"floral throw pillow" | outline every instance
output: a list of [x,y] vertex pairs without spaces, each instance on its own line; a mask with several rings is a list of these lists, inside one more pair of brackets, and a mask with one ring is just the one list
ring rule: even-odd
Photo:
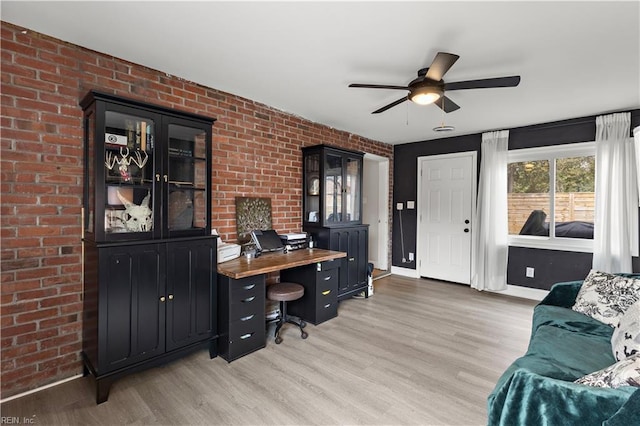
[[613,353],[617,360],[622,360],[640,352],[640,300],[629,307],[621,317],[618,325],[614,331],[611,340]]
[[616,328],[622,315],[633,303],[640,299],[640,279],[636,279],[628,277],[592,270],[584,281],[584,282],[577,296],[576,301],[572,309],[609,325]]
[[640,387],[640,354],[636,354],[601,370],[586,375],[576,380],[575,383],[596,387],[615,388],[622,386],[633,386]]

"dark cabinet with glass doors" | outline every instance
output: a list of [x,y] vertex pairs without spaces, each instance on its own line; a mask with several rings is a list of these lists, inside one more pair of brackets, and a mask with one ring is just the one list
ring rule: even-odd
[[342,260],[338,293],[338,301],[364,291],[367,297],[368,225],[362,224],[362,205],[363,153],[324,145],[317,145],[303,148],[303,230],[313,238],[317,247],[327,249],[347,252],[348,256]]
[[211,146],[213,119],[93,91],[80,102],[84,110],[85,160],[83,219],[84,284],[83,357],[86,371],[96,378],[96,399],[98,403],[106,401],[111,383],[121,376],[174,359],[199,348],[209,348],[211,357],[217,356],[216,331],[217,264],[216,237],[211,237]]
[[345,150],[321,145],[303,148],[303,174],[304,178],[303,199],[303,224],[310,226],[324,226],[329,227],[353,225],[362,223],[362,181],[363,153]]

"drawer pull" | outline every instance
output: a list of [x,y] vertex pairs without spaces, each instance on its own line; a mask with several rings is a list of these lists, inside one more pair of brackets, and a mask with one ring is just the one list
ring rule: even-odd
[[329,281],[332,277],[333,276],[328,276],[324,278],[324,281]]
[[322,292],[322,295],[325,296],[331,293],[331,290],[326,290]]
[[242,300],[243,303],[248,303],[253,301],[256,297],[257,296],[252,296],[248,298]]
[[355,259],[356,258],[352,257],[348,259],[350,262],[355,261]]
[[246,290],[250,290],[254,288],[255,286],[255,284],[251,284],[243,286],[243,289]]
[[251,315],[240,318],[242,319],[239,320],[243,321],[247,321],[251,319],[256,315],[254,314]]
[[330,307],[331,305],[331,303],[324,305],[324,307],[325,309]]
[[247,333],[241,336],[240,337],[241,340],[244,340],[249,338],[255,333]]

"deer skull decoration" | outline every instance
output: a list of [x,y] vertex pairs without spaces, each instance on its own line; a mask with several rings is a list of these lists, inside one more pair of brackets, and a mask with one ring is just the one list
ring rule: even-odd
[[153,213],[149,205],[151,196],[150,191],[145,197],[140,205],[134,204],[121,195],[119,191],[116,192],[118,197],[125,207],[125,211],[122,216],[125,229],[129,232],[144,232],[152,230]]

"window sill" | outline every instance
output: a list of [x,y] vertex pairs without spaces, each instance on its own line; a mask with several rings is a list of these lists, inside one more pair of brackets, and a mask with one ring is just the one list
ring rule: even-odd
[[525,236],[514,236],[510,235],[508,238],[508,242],[509,246],[530,248],[565,251],[578,252],[593,253],[593,240],[570,238],[556,238],[552,239],[547,237]]

